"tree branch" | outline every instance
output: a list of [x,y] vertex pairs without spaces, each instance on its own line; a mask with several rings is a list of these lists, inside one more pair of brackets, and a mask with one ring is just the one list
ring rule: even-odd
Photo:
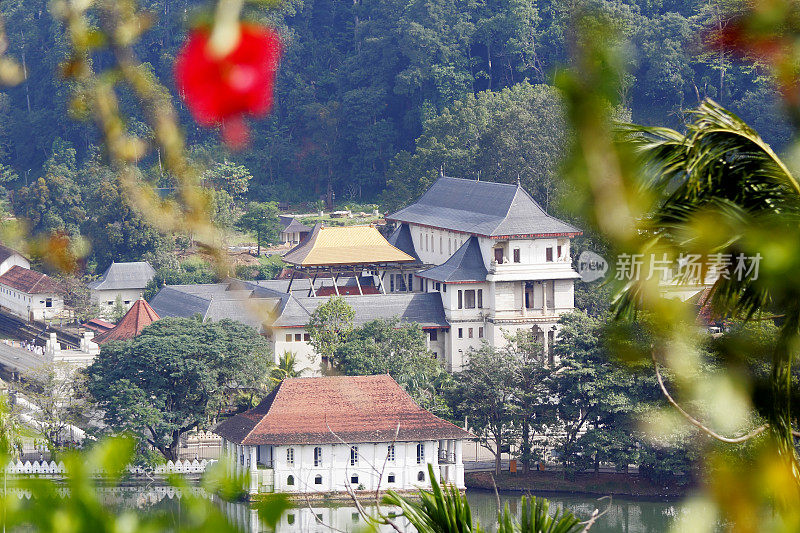
[[651,354],[658,383],[664,396],[671,405],[685,418],[693,425],[709,436],[721,442],[733,444],[744,442],[758,435],[763,432],[769,427],[768,424],[764,424],[741,436],[732,438],[723,436],[715,432],[693,417],[681,407],[672,397],[665,387],[654,352]]

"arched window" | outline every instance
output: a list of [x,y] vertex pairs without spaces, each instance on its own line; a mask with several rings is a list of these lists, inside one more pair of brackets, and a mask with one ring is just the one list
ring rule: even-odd
[[294,485],[294,477],[291,475],[290,474],[287,478],[287,485],[292,486]]
[[418,475],[417,477],[418,481],[425,481],[425,475],[423,471],[419,471]]
[[317,475],[315,478],[315,485],[321,485],[322,483],[322,477],[321,475]]
[[295,515],[292,513],[291,513],[287,515],[287,522],[290,526],[291,525],[295,523]]
[[314,465],[315,467],[322,466],[322,448],[320,447],[315,447],[314,450]]

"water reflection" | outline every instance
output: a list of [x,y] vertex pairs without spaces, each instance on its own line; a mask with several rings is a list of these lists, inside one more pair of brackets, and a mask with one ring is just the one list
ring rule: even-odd
[[[599,501],[590,497],[550,495],[545,495],[554,507],[566,507],[582,519],[589,518],[595,508],[608,509],[591,530],[591,533],[661,533],[668,530],[680,510],[680,502],[655,502],[614,499],[609,506],[608,500]],[[301,504],[283,514],[276,529],[277,533],[306,532],[310,533],[338,531],[353,532],[362,531],[366,523],[354,505],[312,503],[308,505]],[[146,513],[147,509],[180,507],[176,505],[183,495],[182,491],[171,487],[138,485],[104,489],[104,501],[109,504],[122,507],[139,509]],[[211,498],[220,506],[232,522],[238,525],[243,532],[258,533],[270,531],[260,522],[256,509],[246,503],[228,503],[207,494],[198,487],[188,489],[193,495]],[[473,513],[485,530],[493,532],[497,514],[497,502],[493,492],[468,490],[467,497]],[[511,511],[518,516],[520,511],[520,494],[500,494],[501,506],[508,504]],[[413,533],[414,529],[402,517],[394,519],[403,532]],[[11,489],[19,498],[31,498],[30,492],[18,489]],[[397,509],[386,506],[381,509],[387,514],[398,513]],[[395,530],[389,526],[384,526],[377,531],[389,533]],[[376,513],[374,506],[365,506],[369,513]],[[181,519],[180,512],[172,514],[178,523]],[[69,489],[63,488],[63,496],[68,497]]]
[[[679,502],[654,502],[623,500],[614,500],[609,504],[608,500],[598,501],[589,497],[547,495],[551,505],[558,508],[566,507],[582,519],[589,518],[595,508],[609,509],[591,529],[592,533],[661,533],[668,530],[679,509]],[[333,530],[352,532],[360,531],[365,524],[355,505],[319,506],[302,506],[286,512],[277,527],[277,533],[304,532],[317,533],[328,533]],[[467,497],[474,514],[486,531],[494,531],[497,513],[496,497],[492,492],[467,491]],[[237,504],[223,503],[226,514],[247,533],[259,533],[269,531],[259,523],[257,513],[248,504]],[[502,494],[501,505],[508,504],[511,511],[518,516],[520,511],[520,495]],[[399,517],[396,521],[403,531],[413,532],[415,530],[404,520]],[[394,531],[389,525],[377,529],[382,533]],[[385,513],[393,510],[385,507]],[[374,513],[374,507],[367,508]]]
[[[359,513],[357,508],[353,505],[321,505],[312,503],[305,506],[299,506],[284,513],[275,529],[276,533],[329,533],[333,531],[358,532],[363,531],[366,521]],[[232,522],[237,524],[243,532],[256,533],[273,531],[262,524],[255,509],[248,504],[220,502],[226,514]],[[393,520],[403,532],[414,533],[415,529],[402,517],[394,517]],[[392,517],[398,512],[396,508],[384,506],[382,511]],[[382,533],[396,531],[389,525],[377,528]],[[374,506],[365,506],[368,513],[375,517],[376,510]]]
[[[552,507],[566,507],[581,519],[588,519],[595,509],[608,510],[591,529],[591,533],[662,533],[668,530],[680,509],[680,502],[655,502],[618,499],[599,501],[591,497],[547,495]],[[473,512],[485,528],[490,531],[494,530],[490,525],[496,522],[497,505],[494,493],[482,491],[467,491],[467,497]],[[508,504],[511,511],[518,517],[520,510],[520,494],[500,494],[501,506]]]

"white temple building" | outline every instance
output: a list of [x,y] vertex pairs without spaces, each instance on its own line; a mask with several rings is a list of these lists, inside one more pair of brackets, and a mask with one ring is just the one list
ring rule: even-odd
[[222,437],[222,448],[231,474],[245,475],[249,494],[276,492],[295,493],[346,492],[349,487],[354,491],[396,490],[412,490],[431,487],[428,468],[429,463],[441,482],[464,489],[463,442],[475,436],[419,407],[389,375],[347,376],[284,379],[257,407],[222,422],[214,431]]
[[500,348],[506,341],[505,335],[521,330],[533,332],[549,354],[549,346],[557,339],[559,316],[574,309],[574,282],[579,276],[572,266],[571,240],[582,231],[546,213],[519,184],[507,184],[442,177],[416,202],[385,218],[395,226],[387,240],[374,228],[366,226],[332,227],[317,226],[283,258],[300,274],[289,279],[243,282],[235,280],[218,284],[165,286],[150,303],[160,316],[203,316],[204,320],[235,319],[250,324],[271,341],[276,361],[287,351],[296,354],[300,367],[318,376],[324,363],[314,354],[305,328],[314,310],[334,296],[342,297],[355,311],[355,326],[372,320],[398,317],[401,321],[419,323],[426,333],[428,347],[449,371],[460,371],[468,361],[468,353],[485,342]]

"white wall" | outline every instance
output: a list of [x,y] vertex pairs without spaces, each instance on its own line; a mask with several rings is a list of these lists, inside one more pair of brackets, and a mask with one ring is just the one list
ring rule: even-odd
[[13,254],[0,263],[0,275],[4,274],[14,266],[20,266],[27,269],[30,269],[30,262],[22,256],[18,254]]
[[[31,312],[35,320],[44,320],[53,318],[63,311],[64,307],[63,299],[60,295],[54,294],[44,294],[30,295],[17,290],[0,283],[0,306],[10,312],[27,320],[30,318]],[[50,300],[50,306],[47,305],[48,299]]]
[[117,290],[91,290],[91,298],[92,302],[100,306],[104,312],[111,312],[115,306],[118,295],[125,309],[130,309],[135,302],[144,295],[144,289],[121,289]]
[[275,328],[270,331],[268,338],[271,342],[275,360],[273,361],[277,364],[284,353],[291,352],[295,354],[297,363],[297,368],[303,370],[302,376],[318,376],[322,374],[321,369],[321,358],[317,356],[312,347],[307,340],[308,334],[304,328],[299,327],[297,328]]
[[[274,446],[274,454],[275,492],[344,492],[347,485],[356,490],[360,484],[364,490],[375,490],[380,482],[381,489],[409,490],[419,488],[430,488],[430,481],[427,468],[428,463],[433,464],[435,473],[439,471],[438,453],[440,441],[424,441],[424,459],[417,463],[417,442],[395,442],[395,461],[387,461],[387,454],[389,443],[358,443],[358,465],[350,465],[350,444],[319,445],[322,450],[322,465],[314,466],[314,445],[292,446]],[[294,449],[294,465],[287,464],[287,448]],[[463,489],[463,465],[461,475],[454,482]],[[294,485],[288,485],[289,475],[294,477]],[[323,477],[320,484],[314,483],[317,475]],[[421,471],[424,475],[424,481],[417,480]],[[394,482],[389,482],[389,475],[394,475]],[[357,484],[353,482],[352,476],[358,476]]]
[[439,265],[443,263],[465,242],[469,239],[470,234],[440,229],[428,228],[414,224],[409,224],[409,228],[416,251],[422,262],[426,264]]

